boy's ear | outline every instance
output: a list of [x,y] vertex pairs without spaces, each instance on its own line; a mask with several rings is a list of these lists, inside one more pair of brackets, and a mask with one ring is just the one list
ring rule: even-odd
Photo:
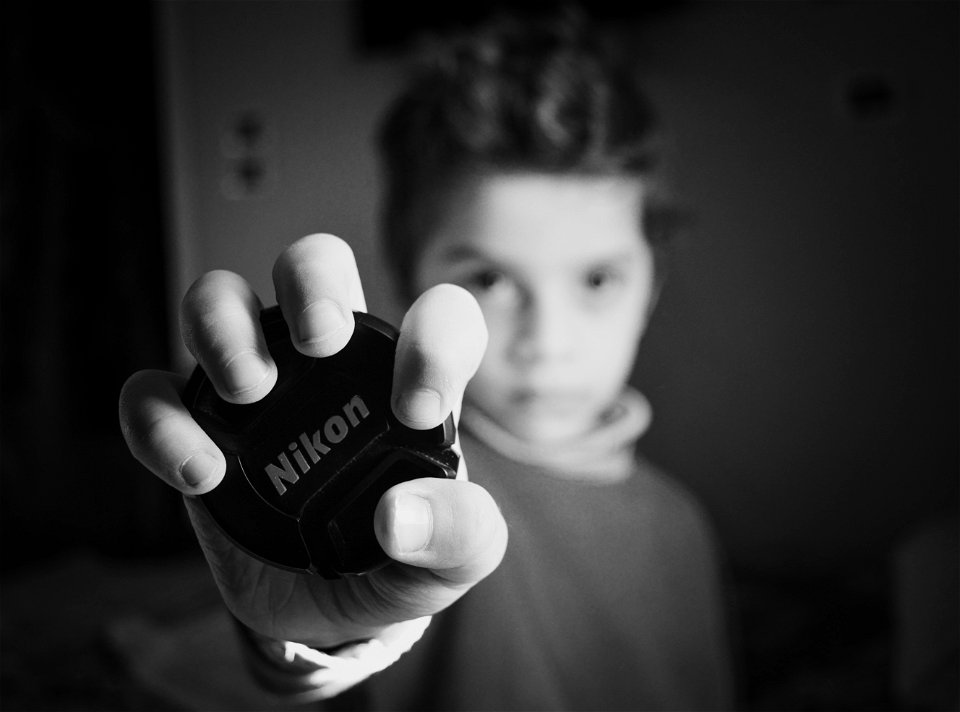
[[646,325],[648,324],[655,310],[659,300],[665,280],[665,268],[658,264],[660,260],[655,257],[654,277],[654,281],[649,302],[644,316]]
[[653,256],[653,284],[650,297],[645,316],[646,322],[648,323],[659,301],[660,296],[667,279],[669,271],[669,252],[666,245],[662,243],[652,243],[651,248]]
[[654,260],[654,284],[646,316],[649,320],[658,302],[669,273],[671,260],[670,245],[693,231],[696,224],[694,213],[665,196],[655,195],[649,197],[643,208],[642,222],[643,234],[651,248]]

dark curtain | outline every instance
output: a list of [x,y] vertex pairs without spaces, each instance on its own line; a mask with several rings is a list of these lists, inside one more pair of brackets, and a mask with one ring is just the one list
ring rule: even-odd
[[2,389],[0,395],[2,414],[2,561],[4,570],[79,548],[114,555],[161,553],[177,547],[185,536],[178,500],[130,457],[120,436],[116,402],[123,380],[137,368],[169,365],[165,274],[153,19],[151,3],[90,3],[56,4],[9,2],[3,4],[2,200]]

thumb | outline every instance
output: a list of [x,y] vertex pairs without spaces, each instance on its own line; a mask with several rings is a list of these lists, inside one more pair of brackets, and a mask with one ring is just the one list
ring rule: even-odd
[[403,483],[388,490],[379,501],[375,519],[377,537],[385,552],[393,559],[413,566],[431,570],[437,578],[453,587],[460,587],[478,582],[495,570],[504,556],[507,542],[507,526],[497,504],[485,489],[472,482],[424,478]]

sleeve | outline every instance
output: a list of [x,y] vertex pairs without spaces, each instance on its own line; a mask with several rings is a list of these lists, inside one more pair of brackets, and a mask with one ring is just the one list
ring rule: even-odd
[[256,682],[267,691],[292,704],[296,704],[332,698],[393,664],[422,637],[431,620],[430,616],[394,624],[375,639],[350,642],[333,649],[318,650],[299,643],[276,640],[255,632],[234,618],[247,668]]

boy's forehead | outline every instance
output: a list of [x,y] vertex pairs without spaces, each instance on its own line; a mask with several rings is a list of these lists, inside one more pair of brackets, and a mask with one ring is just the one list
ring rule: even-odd
[[596,176],[525,173],[493,173],[475,178],[463,185],[451,202],[434,246],[448,258],[470,257],[474,254],[509,254],[541,251],[545,261],[571,254],[587,259],[592,253],[602,259],[607,253],[631,247],[641,239],[641,208],[644,195],[644,184],[640,179],[630,176]]
[[492,211],[514,219],[535,218],[543,211],[567,213],[579,213],[586,211],[592,216],[606,217],[610,211],[620,213],[637,208],[643,196],[643,180],[633,176],[536,173],[532,172],[492,172],[480,175],[463,184],[462,195],[478,209]]

